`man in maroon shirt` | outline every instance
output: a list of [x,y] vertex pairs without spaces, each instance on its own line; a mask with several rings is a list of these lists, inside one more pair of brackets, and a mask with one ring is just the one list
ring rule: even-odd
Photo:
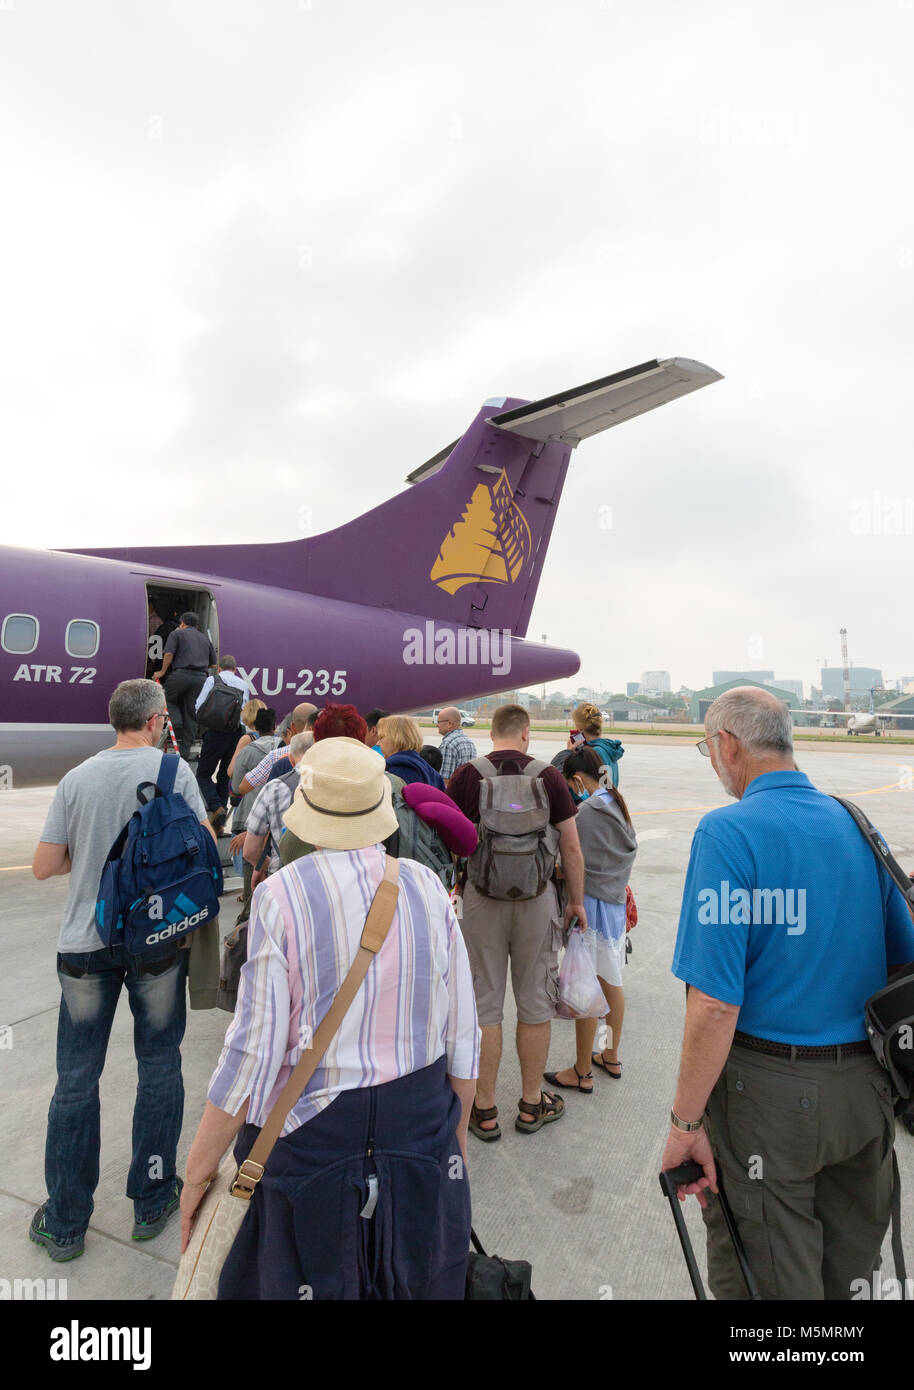
[[[558,957],[562,925],[554,883],[549,882],[537,898],[514,901],[489,898],[468,881],[463,892],[462,928],[472,968],[482,1035],[479,1075],[470,1128],[477,1137],[487,1142],[501,1137],[494,1097],[502,1050],[502,1017],[509,959],[517,1011],[516,1045],[521,1068],[523,1094],[514,1127],[528,1134],[561,1117],[564,1107],[561,1098],[542,1091],[541,1082],[549,1051],[551,1023],[557,991]],[[565,781],[557,769],[545,765],[541,774],[550,802],[550,821],[559,832],[559,849],[569,900],[564,919],[566,927],[576,916],[582,929],[587,923],[583,904],[584,866],[576,824],[576,810]],[[497,708],[490,729],[494,748],[488,756],[500,775],[517,773],[533,760],[527,752],[530,737],[529,714],[520,706],[508,705]],[[471,762],[457,769],[447,786],[449,794],[468,818],[478,825],[481,773]]]

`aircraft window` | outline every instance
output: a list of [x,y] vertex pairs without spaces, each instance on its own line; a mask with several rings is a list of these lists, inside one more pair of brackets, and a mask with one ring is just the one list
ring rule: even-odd
[[0,644],[5,651],[16,654],[28,654],[35,650],[38,642],[39,626],[38,621],[30,615],[12,614],[4,619],[0,636]]
[[74,657],[89,658],[96,654],[99,644],[99,626],[92,620],[72,620],[67,625],[65,646],[67,654]]

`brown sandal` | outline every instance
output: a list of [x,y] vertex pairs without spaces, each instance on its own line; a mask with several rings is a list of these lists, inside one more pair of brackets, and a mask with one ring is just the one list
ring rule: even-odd
[[540,1102],[536,1104],[527,1102],[521,1099],[518,1104],[519,1113],[515,1120],[515,1128],[522,1133],[534,1133],[544,1125],[560,1119],[564,1112],[564,1101],[560,1098],[542,1090]]
[[[491,1142],[501,1138],[501,1129],[497,1122],[498,1110],[496,1106],[486,1109],[479,1109],[474,1101],[472,1106],[469,1127],[470,1131],[477,1137],[485,1142]],[[497,1120],[492,1129],[483,1129],[479,1121]]]

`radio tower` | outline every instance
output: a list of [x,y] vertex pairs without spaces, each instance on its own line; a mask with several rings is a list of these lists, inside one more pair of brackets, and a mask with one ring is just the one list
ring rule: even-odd
[[848,652],[847,641],[847,629],[840,628],[842,661],[843,667],[843,680],[845,711],[850,712],[851,708]]

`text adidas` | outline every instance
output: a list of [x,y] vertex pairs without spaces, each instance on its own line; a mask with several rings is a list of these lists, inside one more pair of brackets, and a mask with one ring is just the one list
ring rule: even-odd
[[176,923],[171,924],[159,931],[150,935],[145,939],[146,944],[154,945],[169,938],[174,935],[194,927],[208,918],[209,909],[205,908],[195,914],[187,917]]

